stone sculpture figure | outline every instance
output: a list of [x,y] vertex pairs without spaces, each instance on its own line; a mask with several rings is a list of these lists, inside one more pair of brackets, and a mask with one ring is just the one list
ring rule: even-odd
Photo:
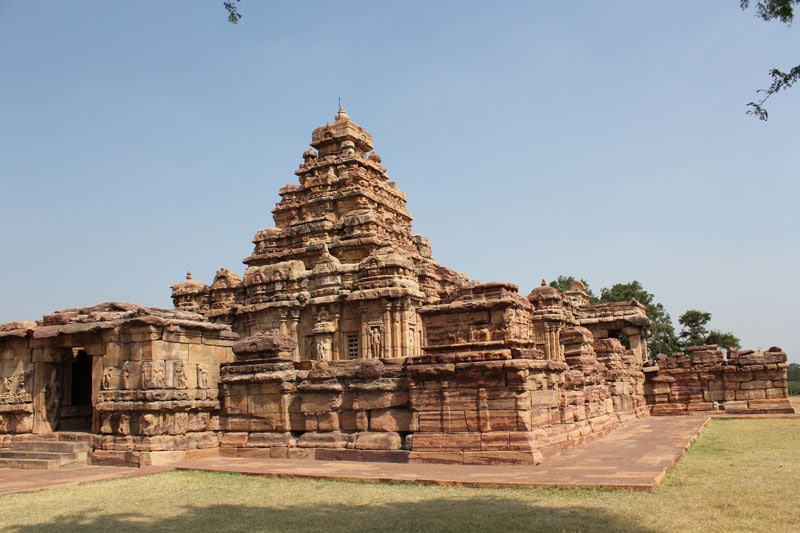
[[111,389],[112,385],[111,381],[112,381],[112,368],[105,368],[102,379],[102,389],[107,390]]
[[317,358],[320,360],[331,360],[331,339],[327,338],[317,340],[316,346],[317,354]]
[[130,367],[130,362],[126,360],[123,364],[120,379],[121,377],[121,385],[122,389],[126,389],[126,390],[130,388],[130,374],[131,376]]
[[157,362],[152,365],[152,382],[154,387],[158,388],[164,386],[165,380],[165,373],[163,364]]
[[197,388],[204,389],[208,388],[208,372],[207,365],[203,363],[197,364]]
[[187,387],[187,383],[186,374],[184,369],[184,365],[183,361],[175,361],[173,369],[173,381],[175,388],[180,389],[184,389]]
[[371,344],[370,342],[371,356],[373,358],[382,358],[382,336],[380,328],[372,328],[371,333]]

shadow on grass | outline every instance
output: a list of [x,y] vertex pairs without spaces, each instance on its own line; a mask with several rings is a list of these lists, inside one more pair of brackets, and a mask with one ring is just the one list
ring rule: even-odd
[[199,507],[191,506],[175,507],[167,518],[152,518],[147,509],[143,509],[141,514],[64,513],[47,522],[35,525],[9,524],[3,531],[18,533],[65,531],[127,531],[131,532],[180,531],[202,532],[249,531],[311,532],[358,531],[455,531],[459,533],[474,531],[604,531],[648,532],[656,531],[625,517],[589,507],[551,507],[494,497],[460,499],[438,499],[422,502],[373,505],[347,505],[305,506],[300,503],[287,507],[274,507],[267,502],[262,506],[215,505]]

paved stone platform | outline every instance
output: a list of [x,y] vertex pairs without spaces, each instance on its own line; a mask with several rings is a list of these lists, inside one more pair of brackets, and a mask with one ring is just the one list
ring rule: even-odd
[[75,485],[97,481],[143,476],[173,470],[174,466],[126,467],[99,466],[79,466],[66,468],[45,470],[31,469],[0,468],[0,495],[35,491],[47,488]]
[[516,465],[485,465],[409,464],[279,459],[254,459],[217,457],[185,461],[176,465],[177,470],[195,470],[229,472],[269,477],[285,477],[339,480],[427,483],[445,485],[508,487],[616,488],[642,490],[654,490],[668,471],[680,458],[708,421],[708,416],[652,417],[630,424],[594,441],[556,457],[548,458],[539,466]]
[[695,415],[691,416],[652,417],[626,425],[601,438],[558,456],[549,458],[537,466],[513,465],[483,465],[408,464],[274,459],[253,459],[214,457],[193,459],[170,465],[138,468],[87,466],[50,470],[0,469],[0,495],[106,480],[148,475],[173,470],[190,470],[232,472],[256,476],[383,482],[406,482],[469,486],[510,487],[616,488],[642,490],[654,490],[709,420],[708,416]]

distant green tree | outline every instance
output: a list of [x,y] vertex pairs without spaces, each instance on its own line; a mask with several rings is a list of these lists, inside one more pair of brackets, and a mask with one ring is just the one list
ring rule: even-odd
[[740,347],[741,343],[740,339],[730,332],[723,332],[712,328],[706,340],[706,344],[715,344],[730,349],[736,347]]
[[650,335],[647,340],[649,353],[653,356],[660,354],[671,354],[678,351],[679,345],[670,316],[662,304],[654,301],[654,295],[645,290],[639,282],[635,280],[629,283],[616,284],[609,288],[603,288],[598,302],[614,302],[635,300],[644,305],[646,309],[648,317],[652,322],[650,329]]
[[705,344],[709,334],[708,330],[706,327],[711,318],[711,313],[695,310],[688,310],[679,317],[679,323],[682,327],[679,337],[682,346],[692,346]]
[[791,363],[788,370],[788,388],[790,394],[800,394],[800,364],[795,363]]
[[[567,276],[559,275],[558,280],[551,281],[549,285],[563,292],[570,290],[573,284],[576,280],[576,278],[572,276]],[[588,282],[584,279],[579,280],[585,285],[587,293],[590,299],[590,302],[595,303],[598,299],[592,291]]]
[[740,346],[740,339],[733,334],[714,329],[708,330],[707,326],[712,317],[711,313],[697,310],[689,310],[679,317],[679,322],[683,327],[679,337],[682,348],[693,346],[711,344],[716,344],[729,349]]

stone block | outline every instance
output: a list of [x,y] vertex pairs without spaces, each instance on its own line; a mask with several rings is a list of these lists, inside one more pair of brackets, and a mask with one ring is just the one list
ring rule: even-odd
[[297,439],[297,446],[301,448],[346,448],[351,443],[353,436],[349,434],[344,434],[335,430],[334,432],[306,432]]
[[766,399],[766,393],[764,389],[754,389],[752,390],[740,390],[736,391],[736,400],[745,400]]
[[142,452],[141,455],[140,466],[146,466],[167,465],[185,460],[186,452],[183,450],[176,450],[172,451],[158,451]]
[[249,419],[249,431],[253,432],[276,431],[285,431],[289,429],[290,425],[288,422],[288,413],[263,413],[262,416],[254,417]]
[[725,401],[725,392],[727,391],[721,390],[708,390],[704,392],[704,400],[708,402],[719,401]]
[[653,406],[652,413],[655,416],[667,416],[685,414],[688,412],[687,403],[671,403],[669,404],[657,404]]
[[409,463],[409,452],[404,450],[360,450],[360,460],[364,461],[375,462],[404,463]]
[[369,428],[373,431],[388,431],[411,432],[416,431],[418,427],[418,415],[409,409],[395,408],[371,411],[369,421]]
[[331,412],[317,415],[317,431],[338,431],[340,427],[339,421],[339,417],[338,413],[334,412]]
[[755,409],[764,409],[768,410],[773,409],[784,409],[788,407],[791,408],[793,404],[786,398],[777,398],[775,399],[756,399],[748,401],[748,407]]
[[493,431],[481,433],[481,450],[510,450],[509,437],[509,432],[505,431]]
[[345,410],[341,412],[340,422],[341,420],[341,429],[345,431],[365,431],[369,429],[370,420],[368,414],[364,411],[359,411]]
[[444,427],[443,420],[443,415],[441,411],[427,411],[425,412],[419,412],[418,417],[419,431],[426,432],[442,432]]
[[743,372],[728,372],[724,374],[724,380],[727,382],[740,382],[749,381],[753,380],[753,376],[752,372]]
[[531,465],[540,464],[543,460],[543,455],[537,451],[528,452],[518,451],[483,451],[477,452],[465,451],[463,454],[463,464],[480,465],[515,464],[524,464]]
[[288,448],[286,456],[290,459],[315,459],[315,449],[311,448]]
[[788,398],[788,391],[786,387],[780,388],[774,388],[766,389],[766,399],[771,399]]
[[353,394],[352,409],[359,410],[385,409],[394,406],[400,406],[408,404],[409,400],[409,395],[405,392],[359,392]]
[[320,461],[361,461],[362,459],[360,450],[350,449],[328,448],[319,448],[314,450],[314,459]]
[[246,447],[256,447],[263,448],[284,446],[285,447],[293,447],[296,443],[290,432],[270,432],[268,433],[250,433],[246,443]]
[[449,451],[480,450],[481,440],[481,434],[476,432],[446,433],[424,433],[420,432],[414,434],[412,451]]
[[243,432],[225,432],[220,439],[220,447],[245,447],[248,439],[248,434]]
[[242,432],[250,430],[250,419],[247,417],[223,417],[223,427],[226,432]]
[[90,461],[92,465],[100,466],[137,467],[141,466],[141,452],[104,450],[100,449],[95,449],[90,456]]
[[395,432],[361,432],[357,434],[354,447],[357,449],[370,450],[399,450],[402,446],[402,441],[400,435]]
[[742,410],[747,409],[748,406],[747,401],[726,401],[725,403],[720,405],[721,409],[726,411],[733,410]]
[[340,406],[340,396],[335,393],[307,393],[302,395],[301,412],[306,415],[316,415],[328,413]]
[[457,451],[411,451],[408,456],[408,463],[430,463],[453,464],[463,464],[463,452]]
[[763,389],[771,388],[772,385],[771,381],[763,380],[754,380],[741,383],[740,387],[742,390]]

